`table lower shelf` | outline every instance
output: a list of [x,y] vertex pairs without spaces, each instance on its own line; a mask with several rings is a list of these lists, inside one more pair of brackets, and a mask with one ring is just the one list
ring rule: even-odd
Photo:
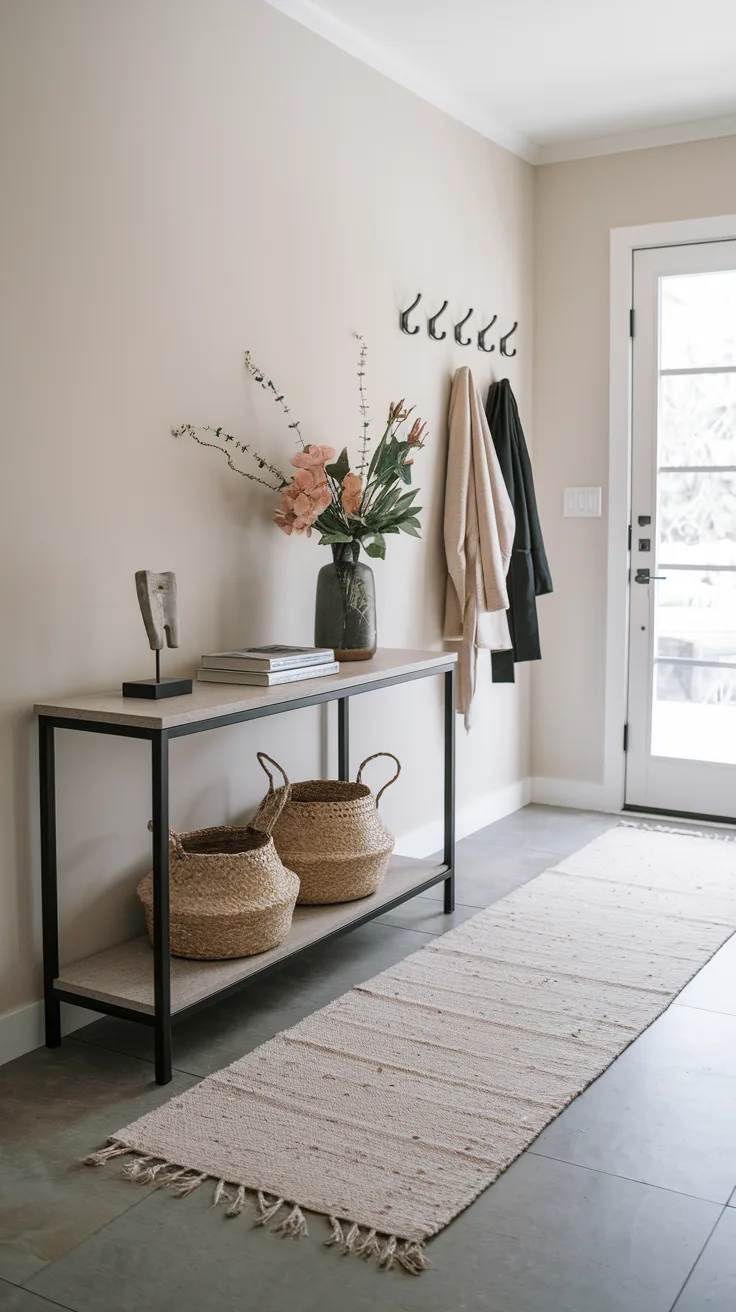
[[[319,941],[332,937],[375,917],[440,881],[447,872],[443,866],[433,862],[393,856],[386,876],[375,894],[357,901],[333,905],[296,907],[290,933],[278,947],[252,957],[223,961],[194,961],[171,957],[171,1015],[183,1012],[264,972]],[[148,938],[143,936],[61,968],[55,987],[66,994],[74,994],[82,1006],[87,1000],[124,1008],[147,1015],[154,1015],[153,954]]]

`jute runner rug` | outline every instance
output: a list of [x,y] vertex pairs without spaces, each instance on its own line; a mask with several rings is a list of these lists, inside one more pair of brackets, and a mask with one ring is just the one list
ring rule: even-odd
[[690,978],[736,929],[736,849],[731,842],[621,825],[476,916],[124,1129],[87,1161],[96,1166],[113,1157],[133,1154],[123,1171],[133,1180],[166,1184],[182,1197],[210,1179],[228,1216],[238,1215],[252,1192],[258,1223],[297,1237],[307,1231],[302,1208],[325,1214],[335,1247],[419,1274],[424,1264],[423,1242],[443,1228],[497,1178],[555,1116],[663,1011]]

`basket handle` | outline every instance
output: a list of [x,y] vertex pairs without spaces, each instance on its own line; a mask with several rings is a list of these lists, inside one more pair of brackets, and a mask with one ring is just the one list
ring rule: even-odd
[[[291,795],[291,783],[283,767],[266,753],[259,751],[257,755],[258,762],[269,778],[269,787],[268,792],[250,823],[252,827],[270,835]],[[266,764],[267,761],[280,772],[283,778],[284,783],[276,791],[273,775]],[[277,799],[277,791],[281,794]]]
[[[185,860],[186,854],[180,836],[176,831],[169,829],[169,843],[170,853],[176,856],[177,860]],[[153,822],[150,820],[147,827],[149,832],[153,833]]]
[[356,784],[362,784],[362,773],[365,766],[371,761],[380,757],[387,757],[394,761],[397,767],[396,772],[383,786],[376,795],[376,806],[378,807],[381,797],[385,790],[397,780],[401,772],[401,764],[398,759],[393,753],[387,752],[378,752],[365,759],[360,766],[356,778]]

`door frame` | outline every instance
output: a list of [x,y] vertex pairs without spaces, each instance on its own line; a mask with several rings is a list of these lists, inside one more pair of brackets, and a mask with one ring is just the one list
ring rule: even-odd
[[620,811],[624,807],[626,760],[624,748],[624,726],[627,721],[629,612],[630,587],[628,533],[631,517],[632,416],[632,357],[631,314],[633,303],[633,267],[635,250],[657,247],[693,244],[736,239],[736,214],[610,229],[610,349],[607,607],[606,632],[603,810]]

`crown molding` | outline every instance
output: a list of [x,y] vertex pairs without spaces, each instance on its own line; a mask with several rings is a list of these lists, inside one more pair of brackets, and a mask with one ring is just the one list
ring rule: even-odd
[[531,163],[537,160],[538,148],[523,135],[492,117],[481,107],[454,91],[451,87],[433,82],[402,58],[320,7],[314,0],[265,0],[269,5],[306,27],[367,65],[500,146]]
[[327,11],[313,0],[265,0],[269,5],[483,136],[533,165],[544,165],[736,135],[736,114],[591,137],[576,138],[540,145],[488,113],[482,106],[458,93],[448,85],[432,82],[409,62]]
[[630,131],[614,134],[552,143],[538,147],[533,162],[540,165],[571,161],[599,156],[694,142],[727,136],[736,135],[736,115],[717,117]]

